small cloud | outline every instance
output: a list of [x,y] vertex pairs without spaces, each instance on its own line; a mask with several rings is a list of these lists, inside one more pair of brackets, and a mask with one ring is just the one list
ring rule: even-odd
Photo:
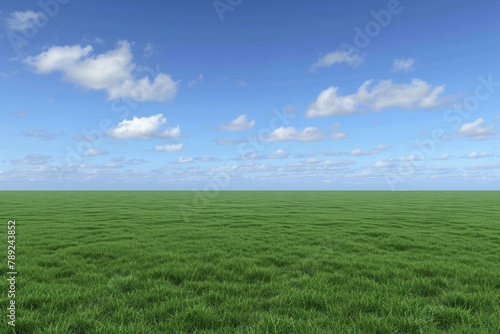
[[154,151],[167,152],[174,152],[181,151],[183,148],[183,144],[181,143],[177,144],[172,144],[161,146],[160,145],[156,146],[155,147]]
[[27,116],[29,112],[26,110],[22,110],[24,111],[21,111],[14,113],[11,114],[12,117],[21,118],[23,118]]
[[243,114],[242,114],[228,124],[221,124],[217,127],[216,128],[217,130],[226,131],[244,131],[250,129],[254,127],[256,122],[253,120],[249,121],[247,115]]
[[442,155],[441,156],[432,158],[432,160],[448,160],[452,158],[454,156],[448,153],[446,153]]
[[49,104],[53,103],[55,100],[53,97],[50,97],[46,99],[45,102]]
[[199,74],[198,78],[190,81],[188,83],[188,87],[191,88],[197,85],[202,82],[203,78],[203,75],[201,74]]
[[329,53],[323,56],[320,56],[317,62],[310,66],[309,72],[313,72],[317,71],[320,67],[329,67],[335,64],[345,63],[351,67],[355,68],[361,65],[364,61],[364,57],[359,55],[354,52],[354,49],[349,51],[337,51]]
[[465,156],[462,156],[462,158],[474,159],[477,158],[484,158],[490,157],[494,156],[490,154],[486,151],[482,152],[478,152],[474,151]]
[[392,67],[391,72],[409,72],[414,70],[413,66],[415,61],[413,58],[403,59],[405,58],[401,58],[399,59],[395,59]]
[[52,133],[46,130],[40,129],[36,130],[31,130],[27,132],[23,132],[22,134],[28,137],[36,137],[40,138],[44,140],[52,140],[59,136],[65,136],[64,132],[54,133]]
[[102,44],[100,45],[104,44],[104,42],[101,38],[97,37],[92,41],[97,44]]
[[30,155],[26,155],[24,159],[17,159],[11,160],[11,163],[15,165],[42,165],[48,162],[49,159],[52,158],[50,155],[38,154],[32,154]]
[[23,31],[30,28],[34,25],[38,23],[47,18],[42,12],[36,12],[29,10],[24,12],[16,11],[10,13],[9,17],[5,20],[6,22],[7,28],[13,31]]
[[186,163],[190,163],[194,162],[194,158],[190,157],[179,157],[177,161],[171,163],[182,164]]
[[473,122],[463,124],[455,134],[456,136],[461,137],[467,137],[474,140],[483,140],[489,138],[495,134],[495,126],[483,126],[485,119],[479,118]]
[[83,156],[90,156],[105,155],[109,153],[108,151],[104,150],[96,149],[92,148],[82,153]]
[[281,159],[286,158],[290,156],[290,152],[286,150],[278,149],[278,150],[265,156],[265,158],[270,159]]
[[374,164],[375,169],[376,168],[381,168],[388,167],[392,164],[390,162],[386,161],[379,161]]
[[162,138],[172,138],[181,136],[180,127],[178,126],[167,130],[159,131],[160,125],[165,124],[167,121],[161,112],[160,114],[159,114],[148,117],[136,117],[135,115],[131,121],[126,119],[119,123],[117,127],[108,131],[107,134],[112,137],[120,139],[136,138],[137,139]]
[[293,127],[279,127],[272,132],[265,140],[273,142],[291,141],[306,142],[315,142],[324,140],[325,135],[318,128],[314,127],[307,127],[302,130],[298,130]]

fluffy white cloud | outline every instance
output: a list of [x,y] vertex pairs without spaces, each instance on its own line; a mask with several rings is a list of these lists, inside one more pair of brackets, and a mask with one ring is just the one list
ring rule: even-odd
[[96,149],[93,148],[83,152],[82,155],[85,156],[90,156],[103,155],[108,154],[108,152],[104,150]]
[[495,133],[495,126],[483,126],[485,119],[479,118],[473,122],[463,124],[456,133],[456,136],[463,137],[468,137],[475,140],[481,140],[486,139],[491,136]]
[[474,151],[465,156],[463,157],[466,158],[473,159],[478,158],[493,157],[487,151],[481,152]]
[[401,72],[401,71],[405,72],[409,72],[413,70],[413,66],[415,61],[413,58],[403,59],[405,58],[401,58],[399,59],[395,59],[392,67],[391,72]]
[[155,146],[155,151],[172,152],[181,151],[183,148],[183,144],[181,143],[177,144],[170,144],[162,146],[158,145],[159,146]]
[[9,16],[5,21],[6,21],[7,28],[13,31],[22,31],[29,28],[35,24],[43,20],[45,15],[41,12],[36,12],[29,10],[24,12],[16,11],[12,12]]
[[107,133],[107,135],[120,139],[135,138],[139,139],[158,138],[169,138],[181,136],[180,126],[162,131],[159,131],[160,125],[164,124],[168,121],[164,118],[162,113],[148,117],[136,117],[135,115],[131,121],[126,119],[119,123],[116,128],[110,129]]
[[116,49],[97,55],[92,55],[93,48],[89,45],[84,48],[80,45],[68,46],[54,46],[36,56],[27,57],[24,61],[35,68],[37,73],[44,74],[58,71],[63,74],[63,79],[85,88],[97,90],[107,90],[109,99],[128,98],[141,102],[146,101],[168,101],[173,99],[177,92],[177,83],[168,75],[160,73],[152,81],[147,76],[137,80],[132,73],[136,66],[132,61],[133,57],[130,48],[130,44],[126,41],[120,41]]
[[306,112],[307,117],[337,116],[351,114],[359,113],[365,110],[374,111],[378,111],[391,108],[398,108],[410,110],[419,109],[429,109],[449,104],[457,99],[458,96],[440,96],[444,91],[444,85],[434,87],[421,79],[413,79],[410,84],[396,84],[389,80],[382,80],[377,85],[370,87],[374,80],[367,80],[360,86],[355,94],[343,96],[338,94],[338,87],[330,87],[320,93],[315,102],[311,104]]
[[313,72],[317,70],[322,67],[329,67],[335,64],[345,63],[354,68],[360,66],[364,61],[364,57],[357,54],[352,50],[348,51],[337,51],[329,53],[320,57],[314,64],[309,67],[309,72]]
[[307,127],[300,131],[292,127],[279,127],[272,132],[265,140],[270,141],[276,142],[285,141],[313,142],[320,141],[324,139],[324,135],[318,128],[314,127]]
[[223,124],[219,125],[216,129],[218,130],[227,131],[242,131],[250,129],[254,127],[255,125],[255,120],[253,120],[249,121],[247,115],[243,114],[242,114],[228,124]]

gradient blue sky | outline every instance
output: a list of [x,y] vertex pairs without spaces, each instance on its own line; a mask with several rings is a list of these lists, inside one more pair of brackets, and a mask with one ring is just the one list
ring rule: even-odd
[[2,94],[0,145],[0,189],[210,189],[214,190],[241,189],[500,189],[500,160],[499,139],[500,113],[499,22],[500,4],[496,1],[297,1],[123,1],[54,1],[5,1],[1,7],[0,90]]

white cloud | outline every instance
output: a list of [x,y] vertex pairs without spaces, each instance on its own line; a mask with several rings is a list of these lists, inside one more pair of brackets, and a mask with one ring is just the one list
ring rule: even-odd
[[134,138],[140,139],[157,138],[169,138],[181,136],[180,130],[180,126],[162,131],[158,131],[161,125],[167,122],[166,118],[164,118],[162,113],[148,117],[136,117],[135,115],[131,121],[126,119],[119,123],[116,128],[110,130],[106,133],[110,136],[121,139]]
[[355,94],[343,96],[338,95],[338,87],[330,87],[320,93],[315,102],[311,104],[306,112],[306,116],[311,118],[313,117],[336,116],[360,113],[365,110],[374,111],[378,111],[391,108],[398,108],[410,110],[419,109],[431,109],[440,106],[446,105],[454,101],[459,96],[440,96],[444,91],[444,85],[434,87],[421,79],[413,79],[410,84],[396,84],[389,80],[382,80],[377,85],[370,87],[373,80],[366,81],[360,86]]
[[415,61],[413,58],[403,59],[405,58],[401,58],[399,59],[395,59],[392,67],[391,72],[399,72],[403,71],[404,72],[409,72],[414,70],[413,67]]
[[313,142],[320,141],[324,139],[324,135],[318,128],[314,127],[307,127],[303,130],[299,131],[293,127],[279,127],[272,132],[265,140],[270,141],[276,142],[285,141]]
[[154,150],[157,151],[168,152],[172,152],[181,151],[183,148],[183,144],[181,143],[178,144],[171,144],[162,146],[158,145],[157,147],[156,145]]
[[254,127],[255,125],[255,120],[249,121],[247,115],[243,114],[242,114],[228,124],[223,124],[219,125],[216,129],[218,130],[227,131],[242,131],[250,129]]
[[35,68],[37,73],[45,74],[57,71],[63,73],[63,80],[71,82],[84,88],[108,91],[108,99],[129,98],[139,102],[150,101],[171,101],[177,93],[177,82],[173,81],[169,75],[159,73],[152,82],[148,76],[136,80],[132,73],[136,66],[132,61],[133,57],[130,48],[130,44],[126,41],[120,41],[116,49],[97,55],[92,55],[93,48],[89,45],[84,48],[80,45],[68,46],[54,46],[34,57],[27,57],[24,61]]
[[448,153],[446,153],[438,157],[433,158],[433,160],[448,160],[454,156]]
[[351,67],[355,68],[361,65],[364,61],[364,57],[357,54],[352,50],[348,51],[338,51],[332,52],[320,57],[314,64],[309,67],[309,72],[313,72],[317,70],[322,67],[329,67],[335,64],[345,63]]
[[108,154],[108,152],[104,150],[96,149],[92,148],[82,153],[83,156],[90,156],[103,155]]
[[31,27],[35,24],[43,20],[45,15],[41,12],[36,12],[29,10],[24,12],[16,11],[12,12],[6,20],[7,28],[13,31],[22,31]]
[[201,74],[199,74],[198,78],[195,79],[188,82],[188,87],[190,88],[195,86],[200,83],[203,79],[203,75]]
[[290,154],[291,153],[286,150],[278,149],[278,150],[265,156],[265,158],[270,159],[278,159],[287,158]]
[[463,157],[466,158],[473,159],[477,158],[481,158],[492,157],[487,151],[481,152],[474,151]]
[[484,119],[479,118],[473,122],[463,124],[456,133],[456,136],[463,137],[468,137],[475,140],[481,140],[486,139],[491,136],[495,133],[495,126],[482,126],[484,123]]
[[190,157],[179,157],[177,161],[175,162],[179,164],[188,163],[192,163],[194,160],[194,158]]
[[347,154],[353,156],[360,156],[373,155],[381,153],[389,149],[390,147],[391,146],[381,144],[371,150],[365,151],[361,149],[360,148],[349,151]]

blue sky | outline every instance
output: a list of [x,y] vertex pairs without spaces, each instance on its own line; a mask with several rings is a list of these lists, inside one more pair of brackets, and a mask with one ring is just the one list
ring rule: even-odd
[[62,1],[6,1],[1,8],[0,88],[2,92],[0,180],[0,189],[174,189],[197,190],[262,189],[404,190],[423,189],[500,189],[500,133],[499,3],[494,1],[450,1],[428,2],[407,0],[338,2],[330,1],[148,1]]

